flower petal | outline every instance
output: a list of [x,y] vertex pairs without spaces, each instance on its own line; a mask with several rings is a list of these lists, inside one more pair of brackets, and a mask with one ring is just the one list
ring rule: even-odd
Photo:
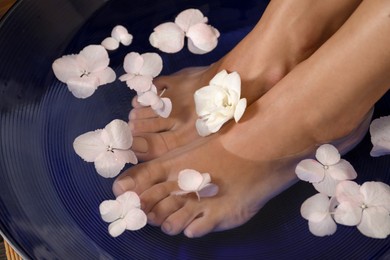
[[337,226],[335,222],[333,220],[331,216],[327,216],[323,221],[319,222],[313,222],[309,221],[309,229],[312,234],[321,237],[331,235],[332,235],[336,232],[337,228]]
[[196,129],[199,135],[203,137],[207,136],[211,134],[211,132],[208,128],[206,122],[201,119],[197,119],[196,124]]
[[125,27],[121,25],[118,25],[114,27],[111,33],[111,36],[119,42],[121,42],[123,45],[128,46],[132,43],[133,37],[132,35],[128,33],[128,31]]
[[186,35],[192,42],[195,47],[202,50],[206,52],[210,52],[211,51],[217,46],[218,42],[218,38],[220,35],[218,31],[219,30],[217,30],[211,26],[203,23],[199,23],[190,27],[187,32]]
[[335,195],[340,203],[347,202],[353,202],[358,205],[362,205],[364,200],[363,196],[360,191],[360,185],[352,181],[342,181],[337,185]]
[[300,212],[301,212],[302,217],[312,222],[320,222],[324,220],[329,213],[330,200],[329,199],[327,195],[320,193],[318,193],[305,200],[301,206]]
[[202,13],[199,9],[192,9],[192,8],[183,11],[179,13],[175,19],[175,23],[184,31],[187,32],[189,28],[190,27],[198,23],[207,23],[208,20]]
[[336,186],[341,182],[338,180],[336,180],[332,178],[329,174],[325,174],[323,180],[319,182],[312,183],[314,188],[319,192],[323,193],[329,196],[330,197],[334,196],[336,191]]
[[141,209],[137,208],[132,208],[134,209],[130,209],[124,217],[124,221],[126,222],[126,229],[129,230],[133,231],[138,230],[142,228],[146,225],[147,221],[147,217],[146,215]]
[[73,147],[76,153],[83,159],[87,162],[94,162],[99,155],[100,154],[105,152],[106,150],[106,146],[102,140],[101,137],[101,129],[98,130],[89,132],[88,132],[81,135],[76,138],[73,143]]
[[119,48],[119,40],[118,42],[115,38],[111,37],[108,37],[104,39],[101,43],[101,44],[105,49],[110,50],[117,50],[115,49]]
[[223,86],[225,82],[225,80],[224,80],[227,76],[228,74],[226,70],[223,70],[219,72],[211,79],[209,84],[212,85],[219,86]]
[[126,81],[127,86],[129,86],[131,90],[132,89],[133,89],[138,92],[145,92],[150,90],[152,86],[152,77],[150,76],[136,75],[136,76]]
[[247,104],[247,100],[245,98],[241,98],[243,99],[240,99],[236,106],[236,108],[234,112],[234,116],[235,122],[238,122],[241,118],[245,111]]
[[319,182],[323,180],[324,179],[325,171],[322,165],[315,160],[311,159],[305,159],[298,163],[296,167],[295,172],[297,174],[298,178],[304,181],[311,182],[309,183]]
[[115,81],[116,77],[116,75],[113,69],[109,67],[106,68],[98,72],[91,74],[97,77],[99,81],[99,86],[102,85]]
[[99,45],[90,45],[86,47],[79,53],[79,57],[84,59],[87,65],[87,71],[90,72],[94,72],[102,70],[108,66],[109,64],[109,58],[108,54],[106,50],[103,46]]
[[211,197],[215,196],[218,192],[219,191],[219,187],[217,185],[210,183],[208,183],[202,188],[198,191],[198,196],[201,197]]
[[206,53],[209,52],[204,50],[197,48],[199,47],[196,47],[192,40],[189,38],[188,37],[187,46],[189,51],[194,54],[198,54],[201,55]]
[[124,168],[125,164],[124,162],[118,161],[116,155],[112,152],[104,152],[106,153],[101,153],[96,159],[94,164],[96,169],[97,173],[103,177],[108,178],[112,178],[118,175],[123,168]]
[[332,165],[330,165],[327,171],[327,174],[330,174],[332,178],[336,179],[337,180],[351,180],[356,178],[357,174],[355,170],[351,164],[347,161],[343,159],[339,159],[341,160],[336,164]]
[[129,52],[125,57],[123,65],[125,71],[129,74],[133,74],[138,75],[142,68],[144,61],[143,57],[138,53],[136,52]]
[[67,55],[57,59],[53,62],[52,67],[54,73],[57,79],[64,83],[65,83],[71,78],[75,78],[79,77],[82,72],[83,68],[82,68],[80,63],[77,58],[76,60],[76,55]]
[[335,211],[334,218],[337,223],[349,226],[354,226],[360,223],[362,215],[362,208],[360,208],[358,204],[347,201],[339,204]]
[[126,192],[118,196],[116,199],[120,204],[122,208],[122,212],[126,214],[130,209],[137,208],[139,209],[141,206],[141,202],[139,197],[135,192],[131,191],[126,191]]
[[322,145],[317,149],[315,157],[316,157],[318,161],[324,165],[331,165],[335,164],[340,161],[341,156],[337,148],[330,144],[325,144],[323,145]]
[[121,206],[119,202],[115,200],[104,200],[99,206],[99,210],[103,221],[110,223],[120,218],[122,211]]
[[390,235],[390,218],[389,211],[383,208],[379,207],[371,207],[364,209],[361,222],[357,227],[360,232],[365,235],[372,238],[381,238],[383,239]]
[[390,186],[384,183],[380,182],[366,182],[361,185],[360,191],[364,198],[364,202],[369,206],[382,207],[386,209],[390,214]]
[[104,130],[102,131],[102,135],[107,135],[107,138],[109,138],[111,147],[113,148],[126,150],[130,148],[132,145],[133,139],[131,131],[126,122],[122,120],[116,119],[115,119],[105,126]]
[[180,188],[184,191],[197,191],[199,187],[203,181],[203,177],[199,172],[192,169],[187,169],[180,171],[178,177],[178,184]]
[[116,237],[122,234],[126,229],[126,223],[123,219],[119,219],[111,223],[108,227],[109,234],[113,237]]
[[373,147],[370,153],[371,156],[375,157],[385,155],[390,153],[390,134],[389,136],[390,128],[390,116],[384,116],[386,117],[381,117],[376,119],[372,121],[370,127],[371,141],[373,145]]
[[135,154],[132,150],[128,149],[129,150],[115,150],[114,152],[117,159],[118,160],[126,164],[126,163],[130,163],[134,165],[138,163],[138,160]]
[[211,182],[211,177],[209,173],[202,173],[201,175],[203,179],[198,188],[197,189],[198,191],[205,187],[207,185]]
[[157,48],[164,52],[169,53],[174,53],[178,52],[183,48],[184,44],[184,31],[176,24],[172,22],[167,22],[160,25],[154,28],[154,32],[150,35],[149,39],[150,43],[153,47]]
[[149,76],[153,77],[153,78],[157,76],[161,73],[163,66],[163,64],[161,56],[156,53],[145,53],[141,55],[143,58],[144,62],[142,67],[140,71],[140,74],[144,76]]
[[141,94],[137,97],[137,100],[141,105],[146,106],[152,106],[160,102],[160,97],[153,91],[148,91]]
[[99,85],[99,80],[97,77],[89,76],[83,76],[81,77],[71,78],[66,82],[69,90],[70,90],[75,97],[79,98],[83,98],[83,99],[91,96],[95,91]]
[[170,99],[168,98],[161,98],[161,101],[163,104],[162,108],[155,110],[158,115],[164,118],[168,118],[172,110],[172,103]]

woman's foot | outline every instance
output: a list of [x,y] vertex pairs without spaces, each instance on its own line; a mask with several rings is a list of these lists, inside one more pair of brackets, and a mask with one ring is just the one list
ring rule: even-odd
[[[305,59],[323,43],[344,22],[360,1],[350,0],[343,2],[332,0],[332,3],[317,3],[313,5],[312,1],[304,1],[299,4],[282,1],[271,1],[261,20],[251,32],[229,53],[219,61],[209,67],[185,69],[170,76],[164,76],[156,79],[155,83],[160,92],[165,89],[163,96],[170,98],[173,104],[173,109],[170,117],[166,119],[156,116],[152,109],[141,107],[135,99],[133,103],[134,108],[129,115],[129,123],[135,137],[132,149],[141,161],[153,159],[173,149],[187,144],[199,138],[195,128],[195,122],[197,117],[195,113],[193,95],[196,90],[208,84],[211,78],[224,69],[229,72],[236,71],[240,74],[242,81],[242,96],[247,98],[249,105],[259,98],[282,78],[297,64]],[[317,21],[316,26],[312,22],[314,17]]]

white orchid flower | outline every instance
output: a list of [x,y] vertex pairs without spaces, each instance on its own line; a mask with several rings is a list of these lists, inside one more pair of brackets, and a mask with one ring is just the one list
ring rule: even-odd
[[321,193],[317,193],[317,194],[311,197],[304,201],[302,205],[300,210],[302,217],[308,220],[309,229],[311,233],[317,236],[325,236],[334,234],[337,230],[337,226],[331,215],[337,205],[337,201],[333,198],[329,199],[327,195]]
[[162,60],[160,56],[156,53],[145,53],[141,55],[135,52],[131,52],[125,56],[123,67],[126,73],[118,78],[122,81],[126,81],[126,83],[130,89],[133,89],[139,93],[148,92],[152,87],[152,82],[153,78],[159,75],[162,70]]
[[388,154],[390,154],[390,116],[386,116],[373,120],[370,126],[371,141],[373,145],[373,147],[370,153],[371,156],[376,157]]
[[129,149],[132,147],[133,137],[127,123],[121,120],[116,119],[106,125],[104,129],[100,129],[82,134],[75,139],[73,145],[75,152],[83,159],[88,162],[94,162],[96,170],[100,175],[106,178],[112,178],[118,175],[125,165],[127,163],[137,164],[138,161],[133,151]]
[[188,50],[195,54],[203,54],[212,51],[217,45],[220,34],[218,30],[207,24],[208,20],[199,9],[187,9],[178,14],[174,22],[168,22],[161,24],[155,28],[153,33],[150,36],[149,40],[152,46],[159,49],[164,52],[171,53],[175,53],[179,51],[183,48],[185,36],[188,38]]
[[342,181],[355,179],[357,177],[357,173],[351,164],[347,161],[341,158],[341,156],[336,147],[329,144],[324,144],[317,149],[315,157],[318,160],[310,159],[301,160],[296,167],[295,171],[299,179],[312,183],[316,190],[329,196],[334,196],[337,184]]
[[186,169],[179,172],[178,179],[178,185],[181,190],[179,191],[172,192],[173,195],[183,195],[191,193],[195,193],[199,201],[201,197],[210,197],[215,196],[218,192],[218,186],[211,183],[211,176],[207,173],[202,173],[202,174],[195,170],[191,169]]
[[79,54],[67,55],[64,56],[55,60],[52,66],[53,71],[58,80],[67,84],[68,88],[76,98],[86,98],[90,96],[94,93],[98,86],[113,82],[116,78],[115,72],[109,67],[109,59],[108,54],[104,47],[100,45],[89,45],[82,50]]
[[122,234],[125,230],[129,230],[133,231],[138,230],[142,228],[146,225],[147,221],[147,216],[141,209],[140,199],[136,193],[131,191],[127,191],[121,195],[116,198],[116,200],[105,200],[100,204],[99,209],[102,219],[106,222],[111,223],[108,228],[109,233],[112,237],[116,237]]
[[246,108],[247,103],[245,98],[240,98],[241,92],[241,82],[239,74],[236,71],[229,74],[224,70],[220,72],[210,81],[209,86],[206,86],[196,91],[194,95],[195,101],[196,112],[199,118],[196,122],[196,128],[200,136],[206,136],[219,130],[225,122],[233,118],[238,122],[242,116]]
[[366,236],[374,238],[386,238],[390,233],[390,186],[381,182],[364,182],[361,186],[354,182],[350,181],[345,181],[338,184],[336,191],[337,199],[340,203],[335,211],[334,217],[336,222],[344,225],[353,226],[357,225],[358,230]]

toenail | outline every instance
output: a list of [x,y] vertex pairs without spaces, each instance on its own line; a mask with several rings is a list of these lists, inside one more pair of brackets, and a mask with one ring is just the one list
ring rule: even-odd
[[151,212],[147,214],[147,219],[149,224],[154,225],[155,225],[155,220],[156,216],[155,213]]
[[129,176],[119,179],[117,179],[114,183],[113,186],[113,191],[116,196],[117,196],[125,192],[126,191],[131,190],[135,188],[135,183],[133,179]]
[[145,138],[141,137],[134,137],[133,140],[133,144],[132,146],[133,150],[142,153],[144,153],[148,152],[148,144]]
[[194,237],[192,232],[190,230],[186,229],[184,232],[184,235],[189,238],[193,238]]
[[170,234],[172,230],[172,229],[171,225],[167,222],[165,222],[164,224],[163,222],[162,228],[163,232],[168,233],[166,234]]

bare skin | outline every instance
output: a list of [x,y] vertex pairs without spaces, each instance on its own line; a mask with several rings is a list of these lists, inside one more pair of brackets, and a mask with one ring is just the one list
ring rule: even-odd
[[[174,150],[155,160],[133,167],[118,178],[114,184],[113,189],[116,196],[127,190],[133,190],[140,194],[143,209],[147,212],[150,224],[160,225],[165,233],[172,235],[182,232],[189,237],[198,237],[214,231],[219,231],[233,228],[247,222],[271,198],[296,181],[294,171],[296,163],[300,160],[312,156],[319,144],[335,141],[343,151],[349,150],[365,133],[369,123],[368,115],[372,107],[389,89],[390,52],[387,50],[390,42],[390,3],[386,1],[370,0],[362,3],[342,27],[319,49],[308,59],[297,67],[270,90],[248,108],[241,123],[227,125],[218,133]],[[220,192],[214,197],[197,200],[195,196],[185,196],[181,197],[169,194],[178,189],[176,182],[178,172],[187,168],[195,169],[201,172],[209,172],[213,182],[220,186]]]
[[[258,24],[234,49],[223,58],[209,67],[186,69],[170,76],[164,76],[156,79],[155,84],[160,90],[167,89],[162,96],[170,98],[173,104],[173,111],[169,118],[165,119],[157,116],[151,108],[142,108],[137,101],[133,100],[133,109],[129,116],[129,124],[135,136],[134,140],[133,149],[141,161],[153,159],[173,149],[184,145],[199,138],[195,128],[195,122],[197,118],[195,113],[193,95],[196,90],[207,85],[211,78],[220,71],[224,69],[230,72],[236,71],[241,75],[242,83],[242,96],[247,98],[249,105],[262,96],[294,67],[306,58],[334,33],[356,8],[360,1],[356,0],[341,1],[333,0],[331,2],[303,0],[299,3],[280,0],[275,0],[270,3]],[[316,23],[311,22],[316,19]]]

